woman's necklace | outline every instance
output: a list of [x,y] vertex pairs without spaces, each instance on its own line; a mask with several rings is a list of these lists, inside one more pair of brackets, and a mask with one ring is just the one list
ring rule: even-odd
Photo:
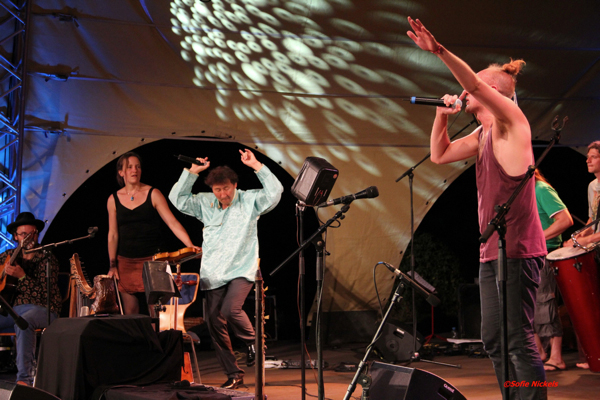
[[127,191],[126,192],[129,197],[130,195],[130,201],[134,201],[134,196],[138,189],[137,186],[131,193]]

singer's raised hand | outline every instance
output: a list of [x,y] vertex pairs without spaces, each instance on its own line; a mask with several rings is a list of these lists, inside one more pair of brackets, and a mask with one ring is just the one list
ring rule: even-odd
[[414,33],[411,31],[407,31],[407,34],[421,49],[435,53],[439,51],[440,46],[434,37],[424,26],[419,19],[414,20],[410,17],[408,17],[408,21],[414,31]]
[[208,157],[203,158],[197,157],[196,160],[200,161],[202,165],[200,165],[192,164],[190,168],[189,169],[190,173],[198,175],[201,172],[209,168],[210,166],[210,162],[208,161]]
[[252,168],[256,171],[257,171],[262,167],[262,163],[258,162],[254,154],[248,149],[244,150],[246,151],[239,150],[239,151],[241,155],[241,161],[246,165]]

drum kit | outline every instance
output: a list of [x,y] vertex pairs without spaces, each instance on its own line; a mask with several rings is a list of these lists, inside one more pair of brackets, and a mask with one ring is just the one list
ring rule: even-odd
[[584,352],[591,371],[600,373],[600,278],[596,256],[597,251],[600,251],[600,242],[589,246],[583,246],[576,241],[576,234],[583,230],[575,232],[572,236],[574,247],[563,247],[549,253],[547,259],[553,268],[557,283],[574,328]]

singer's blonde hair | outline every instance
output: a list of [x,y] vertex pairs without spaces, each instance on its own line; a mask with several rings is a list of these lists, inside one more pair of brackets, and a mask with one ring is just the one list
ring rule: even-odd
[[517,80],[516,76],[519,74],[526,63],[523,59],[513,60],[512,57],[510,62],[502,65],[495,63],[489,65],[487,69],[481,71],[486,77],[486,82],[491,85],[496,86],[499,92],[505,96],[511,98],[515,92]]

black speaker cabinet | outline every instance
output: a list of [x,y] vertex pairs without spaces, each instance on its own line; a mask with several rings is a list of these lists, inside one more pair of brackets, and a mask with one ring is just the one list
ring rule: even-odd
[[32,387],[20,385],[10,382],[0,381],[0,400],[60,400],[59,398],[43,390]]
[[173,297],[181,297],[181,296],[171,276],[166,270],[168,266],[167,261],[148,261],[144,263],[142,272],[146,298],[149,305],[153,305],[158,303],[165,304]]
[[459,312],[458,316],[459,320],[460,338],[476,339],[481,339],[481,311],[479,285],[477,284],[464,284],[459,286]]
[[324,159],[316,157],[307,157],[291,189],[292,194],[298,199],[310,206],[315,206],[327,200],[332,189],[339,174],[339,171]]
[[371,399],[417,400],[430,400],[434,399],[445,400],[466,400],[464,396],[454,387],[438,376],[422,370],[377,362],[373,362],[370,368],[370,375],[372,380],[369,393]]
[[423,336],[417,331],[416,344],[414,342],[412,333],[412,329],[408,329],[397,324],[387,322],[384,326],[380,337],[375,344],[378,353],[382,356],[384,360],[390,362],[405,361],[412,360],[413,350],[417,351],[421,348],[423,341]]

